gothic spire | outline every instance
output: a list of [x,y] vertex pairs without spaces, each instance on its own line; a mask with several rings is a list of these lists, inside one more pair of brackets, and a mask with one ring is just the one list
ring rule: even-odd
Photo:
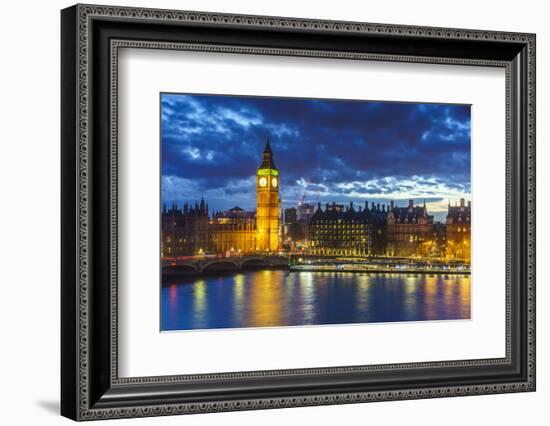
[[276,167],[273,160],[273,155],[270,144],[269,135],[266,139],[266,144],[263,153],[262,158],[262,162],[259,168],[260,169],[275,169],[276,171]]
[[269,136],[267,136],[266,139],[266,144],[264,150],[264,154],[266,154],[268,153],[272,155],[272,151],[271,149]]

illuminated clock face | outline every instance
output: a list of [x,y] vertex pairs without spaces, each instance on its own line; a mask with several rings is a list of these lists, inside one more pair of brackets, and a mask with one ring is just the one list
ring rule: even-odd
[[267,184],[267,179],[265,177],[261,177],[259,180],[259,183],[260,187],[265,187]]
[[277,178],[273,177],[271,183],[272,187],[277,187],[278,183],[278,182]]

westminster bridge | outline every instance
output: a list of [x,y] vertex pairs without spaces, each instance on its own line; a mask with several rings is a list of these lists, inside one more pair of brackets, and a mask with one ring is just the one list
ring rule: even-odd
[[250,256],[241,256],[213,258],[181,259],[166,259],[162,260],[162,268],[163,276],[178,275],[197,274],[213,272],[233,272],[250,269],[264,269],[287,268],[289,262],[288,257],[275,255],[273,256],[263,256],[254,255]]

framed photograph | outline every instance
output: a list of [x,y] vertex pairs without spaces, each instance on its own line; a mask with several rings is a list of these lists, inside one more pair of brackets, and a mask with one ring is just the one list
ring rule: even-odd
[[535,35],[502,32],[115,7],[77,5],[61,11],[62,87],[62,370],[61,413],[74,420],[86,420],[499,393],[535,390]]

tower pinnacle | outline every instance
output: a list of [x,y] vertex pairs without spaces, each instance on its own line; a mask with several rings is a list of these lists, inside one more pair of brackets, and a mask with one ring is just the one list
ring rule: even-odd
[[276,167],[273,160],[273,154],[271,149],[269,137],[266,138],[266,143],[262,156],[262,162],[259,168],[260,169],[275,169],[276,171]]

